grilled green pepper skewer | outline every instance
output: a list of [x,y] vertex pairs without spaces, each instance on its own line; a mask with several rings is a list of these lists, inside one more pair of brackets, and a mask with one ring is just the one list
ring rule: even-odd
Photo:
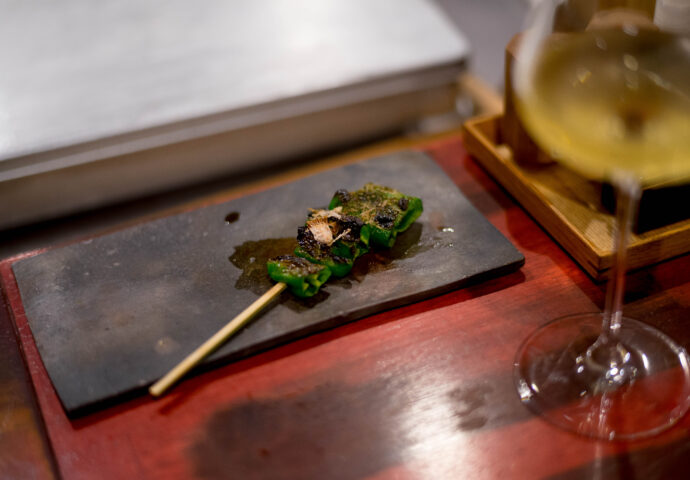
[[[395,242],[397,235],[408,228],[421,214],[423,209],[420,198],[408,196],[390,188],[368,183],[362,189],[352,192],[338,190],[330,202],[328,210],[315,210],[309,216],[305,225],[298,229],[298,246],[294,252],[297,257],[285,256],[269,260],[267,266],[270,276],[274,281],[287,283],[293,294],[302,297],[313,296],[330,275],[341,277],[347,275],[358,257],[368,252],[370,246],[392,247]],[[305,267],[304,260],[324,268],[317,272]]]
[[397,234],[407,229],[422,212],[422,202],[418,198],[406,196],[390,188],[367,184],[364,188],[355,192],[337,191],[328,210],[313,211],[304,226],[300,228],[298,234],[298,246],[295,251],[296,256],[286,255],[273,258],[267,262],[268,275],[278,283],[219,330],[152,386],[148,389],[153,396],[160,396],[199,362],[216,349],[250,320],[288,286],[295,295],[302,297],[314,296],[331,275],[342,276],[348,273],[357,257],[368,251],[369,245],[391,247],[395,241]]

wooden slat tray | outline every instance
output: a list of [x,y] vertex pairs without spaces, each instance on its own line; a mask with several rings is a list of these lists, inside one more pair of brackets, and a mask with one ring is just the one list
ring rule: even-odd
[[[516,163],[508,146],[501,143],[500,126],[500,114],[473,118],[464,124],[466,149],[595,280],[605,279],[612,264],[612,249],[615,218],[601,207],[599,186],[556,164],[525,167]],[[686,253],[690,250],[690,219],[631,236],[628,263],[630,269],[644,267]]]

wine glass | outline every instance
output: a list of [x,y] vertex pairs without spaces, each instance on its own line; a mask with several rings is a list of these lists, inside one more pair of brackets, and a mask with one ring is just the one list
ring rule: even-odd
[[690,39],[686,32],[670,30],[654,23],[654,2],[641,0],[543,0],[534,2],[515,60],[513,83],[518,114],[533,139],[559,163],[591,179],[611,183],[616,191],[616,226],[614,259],[603,312],[579,314],[556,319],[539,328],[521,345],[515,361],[515,379],[519,395],[528,408],[555,425],[580,434],[603,439],[634,439],[658,433],[674,424],[690,407],[690,360],[684,348],[654,327],[621,315],[626,261],[626,249],[642,188],[649,184],[681,182],[690,179]]

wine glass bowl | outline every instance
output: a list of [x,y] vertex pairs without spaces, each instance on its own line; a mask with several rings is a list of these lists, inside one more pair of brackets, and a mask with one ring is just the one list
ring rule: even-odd
[[[590,178],[610,181],[614,175],[633,174],[642,185],[687,180],[690,176],[690,53],[690,38],[660,30],[652,23],[625,23],[630,15],[617,17],[620,23],[607,20],[601,25],[581,31],[556,32],[528,31],[516,59],[515,89],[518,111],[527,129],[539,144],[558,161]],[[604,13],[617,12],[603,11],[594,13],[591,24]],[[546,0],[540,4],[558,3]],[[549,12],[539,12],[547,18]],[[555,16],[558,8],[550,14]]]
[[668,31],[653,21],[653,3],[640,0],[541,0],[530,13],[515,60],[513,84],[514,99],[520,119],[537,144],[556,161],[589,179],[611,183],[616,191],[617,220],[613,262],[604,312],[573,315],[552,321],[534,332],[520,347],[515,362],[515,380],[520,398],[527,407],[557,426],[587,436],[606,439],[634,439],[655,434],[674,424],[690,407],[690,361],[685,349],[654,327],[621,315],[627,246],[642,187],[690,180],[690,38],[680,31]]

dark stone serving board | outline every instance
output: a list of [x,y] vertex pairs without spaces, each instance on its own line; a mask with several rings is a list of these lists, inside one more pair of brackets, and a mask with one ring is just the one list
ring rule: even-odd
[[137,391],[155,381],[271,286],[264,265],[267,257],[292,251],[297,227],[304,222],[309,207],[325,207],[337,188],[357,189],[370,180],[422,198],[425,212],[390,251],[382,250],[359,259],[350,276],[329,282],[313,299],[297,300],[285,291],[280,299],[209,358],[208,363],[237,359],[358,318],[458,288],[470,282],[509,272],[522,266],[525,257],[475,209],[433,160],[420,152],[403,152],[330,170],[267,191],[153,221],[17,261],[13,267],[31,330],[46,368],[66,411],[71,414]]

